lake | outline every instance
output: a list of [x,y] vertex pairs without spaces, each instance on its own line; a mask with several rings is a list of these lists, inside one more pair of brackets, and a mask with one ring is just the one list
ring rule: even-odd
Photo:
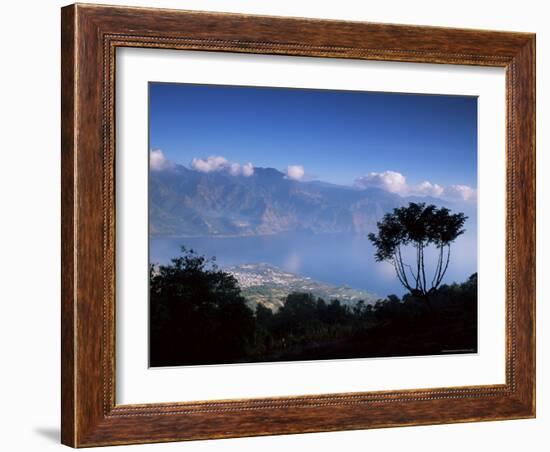
[[[221,267],[243,264],[268,263],[290,272],[310,277],[316,280],[339,286],[344,285],[357,289],[364,290],[382,297],[392,293],[402,296],[406,292],[396,278],[393,268],[389,263],[379,263],[374,260],[374,249],[367,237],[350,234],[315,234],[308,232],[291,232],[273,235],[238,237],[220,237],[182,238],[150,237],[150,262],[165,264],[179,254],[181,246],[194,249],[197,253],[210,257],[216,257],[217,264]],[[452,246],[451,261],[443,282],[462,282],[477,270],[476,234],[468,233],[460,237]],[[433,268],[428,262],[435,262],[435,255],[433,251],[426,251],[426,270]],[[409,263],[413,263],[414,255],[406,253]]]

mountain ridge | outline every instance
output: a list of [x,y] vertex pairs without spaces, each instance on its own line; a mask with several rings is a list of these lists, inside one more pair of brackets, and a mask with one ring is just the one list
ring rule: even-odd
[[[232,175],[228,171],[202,172],[178,165],[163,171],[151,171],[149,188],[150,218],[150,233],[154,236],[190,237],[207,236],[231,237],[275,234],[289,231],[308,230],[314,233],[341,233],[366,234],[372,231],[384,214],[396,207],[405,205],[411,200],[417,201],[418,197],[402,197],[379,188],[372,187],[361,189],[319,181],[294,181],[276,169],[255,167],[252,176]],[[441,199],[426,197],[421,201],[442,205]]]

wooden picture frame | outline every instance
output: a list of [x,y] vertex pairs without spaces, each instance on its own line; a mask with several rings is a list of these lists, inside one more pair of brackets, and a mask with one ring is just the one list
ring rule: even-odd
[[[156,442],[462,422],[528,418],[535,417],[535,38],[534,34],[366,23],[75,4],[62,8],[62,379],[62,443],[76,447]],[[115,123],[115,50],[119,47],[136,47],[303,56],[502,67],[506,70],[506,384],[498,385],[353,393],[199,402],[180,402],[140,405],[116,405],[115,400]]]

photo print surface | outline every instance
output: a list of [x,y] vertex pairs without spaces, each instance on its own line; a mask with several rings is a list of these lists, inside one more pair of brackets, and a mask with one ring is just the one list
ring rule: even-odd
[[477,353],[477,97],[470,96],[425,95],[351,91],[162,83],[149,82],[149,363],[152,367]]

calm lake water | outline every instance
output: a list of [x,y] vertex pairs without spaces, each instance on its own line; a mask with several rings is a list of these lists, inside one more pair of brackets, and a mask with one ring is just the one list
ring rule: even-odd
[[[367,237],[348,234],[313,234],[304,232],[262,236],[222,238],[218,237],[192,238],[170,238],[150,237],[150,262],[155,263],[168,263],[170,259],[178,255],[181,247],[191,248],[200,254],[210,257],[215,256],[219,267],[265,262],[291,272],[335,285],[346,285],[353,288],[364,290],[382,297],[392,293],[402,295],[404,290],[397,280],[392,266],[387,263],[379,263],[374,260],[374,250]],[[462,282],[477,269],[477,258],[475,234],[466,234],[458,239],[452,246],[451,262],[444,282]],[[426,261],[434,261],[435,257],[434,253],[426,252]],[[414,258],[412,253],[409,257],[412,264]]]

